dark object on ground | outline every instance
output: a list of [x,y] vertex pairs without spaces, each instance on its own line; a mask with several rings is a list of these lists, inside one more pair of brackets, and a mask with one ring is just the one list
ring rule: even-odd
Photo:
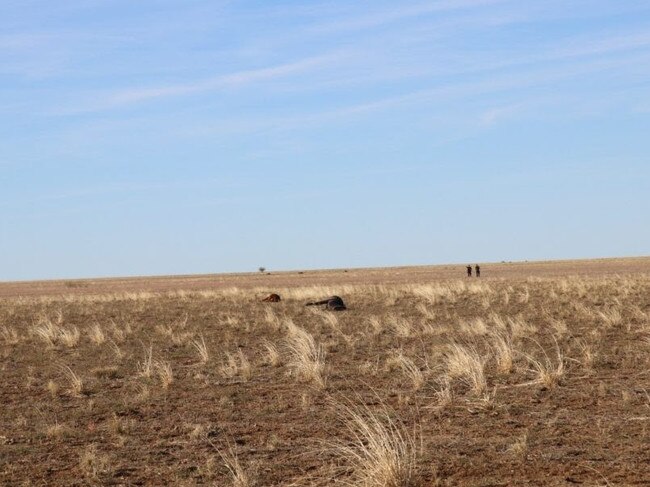
[[281,297],[277,294],[273,293],[274,294],[271,294],[262,300],[264,302],[279,302],[281,301]]
[[475,266],[475,273],[476,277],[480,277],[480,267],[477,263]]
[[306,306],[319,305],[325,305],[326,309],[337,311],[345,310],[347,309],[343,301],[339,296],[333,296],[328,298],[321,301],[314,302],[310,302],[306,303]]
[[472,269],[471,265],[467,265],[466,267],[467,271],[467,275],[468,277],[472,277]]

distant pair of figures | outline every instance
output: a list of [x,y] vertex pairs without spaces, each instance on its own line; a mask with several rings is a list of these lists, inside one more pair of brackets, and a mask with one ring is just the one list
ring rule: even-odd
[[[471,265],[467,265],[466,267],[467,271],[467,275],[468,277],[472,277],[472,267]],[[477,265],[475,265],[475,273],[476,277],[480,277],[480,267],[477,263]]]

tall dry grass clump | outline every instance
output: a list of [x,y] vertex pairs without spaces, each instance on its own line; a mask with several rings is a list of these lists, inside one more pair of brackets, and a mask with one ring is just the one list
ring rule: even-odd
[[272,308],[268,307],[265,309],[264,320],[269,326],[272,330],[277,331],[281,328],[281,320],[276,314]]
[[234,451],[232,446],[228,444],[228,450],[223,451],[215,447],[231,477],[232,487],[253,487],[257,484],[253,475],[243,467],[237,455]]
[[515,353],[510,336],[508,334],[501,332],[494,332],[492,335],[492,348],[496,364],[496,369],[498,373],[504,374],[508,374],[512,372],[514,367]]
[[152,346],[144,349],[144,354],[143,361],[138,363],[138,374],[143,377],[148,378],[152,376],[154,372],[153,351],[153,347]]
[[620,325],[622,322],[622,316],[620,311],[616,308],[611,308],[606,310],[597,312],[597,314],[602,321],[606,327],[611,327]]
[[205,364],[210,360],[210,354],[208,348],[203,335],[200,335],[198,339],[192,340],[191,345],[195,350],[198,356],[200,363]]
[[162,361],[157,361],[154,363],[154,367],[163,388],[166,389],[171,385],[174,379],[173,371],[170,363]]
[[75,397],[79,397],[86,392],[83,381],[70,367],[65,365],[58,366],[62,372],[68,380],[70,386],[69,391],[70,395]]
[[418,473],[417,466],[421,451],[421,435],[416,432],[410,432],[401,421],[392,418],[385,406],[375,413],[366,406],[355,407],[336,404],[336,407],[348,433],[348,438],[327,445],[352,471],[349,478],[340,481],[342,485],[358,487],[413,487],[421,485],[421,479]]
[[273,367],[278,367],[282,362],[280,354],[276,345],[267,340],[264,342],[264,346],[267,352],[266,357],[266,363]]
[[66,328],[61,325],[61,320],[51,320],[48,316],[43,316],[39,321],[39,323],[32,329],[34,334],[44,342],[48,348],[55,348],[59,345],[62,345],[68,348],[74,348],[79,344],[80,336],[79,330],[75,327]]
[[530,370],[535,376],[533,383],[538,383],[549,389],[559,385],[565,373],[565,359],[559,347],[557,341],[555,341],[555,349],[556,355],[555,360],[549,356],[545,349],[537,342],[535,342],[541,351],[543,356],[539,359],[524,353],[523,355],[531,366]]
[[459,327],[460,331],[466,334],[471,335],[482,336],[488,334],[488,328],[487,324],[483,318],[479,317],[476,317],[469,320],[460,320]]
[[458,379],[469,387],[472,393],[479,395],[484,393],[487,389],[487,382],[484,369],[485,364],[479,353],[474,347],[464,346],[457,343],[453,343],[449,345],[449,351],[446,358],[447,375],[452,379]]
[[294,373],[303,380],[310,382],[319,387],[324,387],[326,382],[325,371],[325,352],[322,346],[316,342],[313,336],[305,330],[294,325],[292,333],[287,339],[287,348],[289,357],[287,364]]
[[386,365],[391,369],[395,367],[399,368],[402,372],[411,382],[414,390],[419,390],[424,386],[426,379],[425,371],[421,370],[412,359],[406,356],[400,351],[389,358]]
[[507,318],[508,327],[509,327],[511,336],[514,338],[518,338],[527,337],[536,333],[537,333],[537,329],[535,325],[519,316]]
[[99,345],[103,344],[106,340],[106,336],[99,324],[95,323],[88,331],[89,338],[95,345]]

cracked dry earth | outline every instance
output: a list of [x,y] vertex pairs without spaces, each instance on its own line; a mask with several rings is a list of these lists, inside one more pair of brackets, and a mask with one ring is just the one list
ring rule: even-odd
[[[483,268],[485,279],[457,279],[465,267],[385,269],[201,278],[136,279],[127,281],[82,281],[0,284],[0,484],[5,485],[199,485],[236,486],[345,485],[375,486],[650,485],[650,271],[647,260],[633,263],[619,260],[584,264]],[[342,296],[350,309],[337,313],[304,307],[304,302],[334,294]],[[283,296],[280,303],[259,302],[272,291]]]

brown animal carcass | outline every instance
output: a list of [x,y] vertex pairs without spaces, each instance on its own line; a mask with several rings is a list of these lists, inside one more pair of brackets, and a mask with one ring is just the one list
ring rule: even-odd
[[310,302],[306,303],[306,306],[319,305],[325,305],[325,308],[329,310],[338,311],[347,310],[346,306],[341,298],[337,296],[332,296],[328,298],[320,301],[314,302]]
[[273,293],[269,295],[266,298],[262,299],[262,302],[279,302],[281,301],[281,297],[277,294]]

